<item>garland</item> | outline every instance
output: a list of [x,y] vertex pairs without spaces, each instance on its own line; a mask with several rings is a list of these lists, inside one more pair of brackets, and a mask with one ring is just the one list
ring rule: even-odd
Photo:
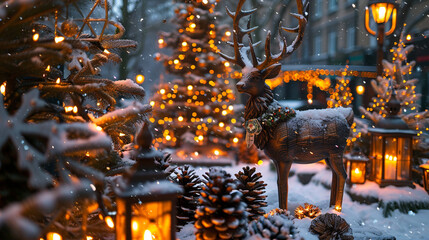
[[[292,118],[296,116],[296,112],[291,108],[287,107],[283,107],[277,102],[273,102],[268,108],[260,117],[256,118],[263,128],[265,128],[271,130],[275,129],[279,123],[281,123],[287,121]],[[245,126],[249,125],[247,123],[251,120],[247,120]]]

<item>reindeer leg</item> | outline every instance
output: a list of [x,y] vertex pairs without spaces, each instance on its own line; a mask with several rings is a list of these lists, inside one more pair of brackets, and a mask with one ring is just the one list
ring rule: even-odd
[[289,162],[275,161],[277,166],[277,180],[278,190],[279,204],[279,208],[287,210],[288,189],[288,178],[292,162]]
[[[345,181],[347,177],[347,174],[344,168],[344,165],[342,159],[343,159],[342,154],[331,154],[330,156],[333,173],[333,175],[335,171],[336,179],[336,188],[332,188],[331,191],[335,191],[335,208],[337,211],[341,211],[343,198],[344,191]],[[332,203],[332,198],[331,200],[331,205]]]
[[330,169],[331,169],[332,173],[331,187],[330,202],[329,206],[331,207],[335,205],[337,184],[337,180],[338,178],[336,173],[333,169],[331,165],[330,158],[329,159],[325,159],[325,161]]

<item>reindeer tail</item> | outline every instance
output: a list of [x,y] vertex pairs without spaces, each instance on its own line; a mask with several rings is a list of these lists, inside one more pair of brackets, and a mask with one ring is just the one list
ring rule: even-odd
[[353,126],[352,125],[354,121],[354,113],[352,109],[350,108],[348,108],[346,109],[350,111],[347,111],[343,112],[344,116],[346,119],[349,126]]

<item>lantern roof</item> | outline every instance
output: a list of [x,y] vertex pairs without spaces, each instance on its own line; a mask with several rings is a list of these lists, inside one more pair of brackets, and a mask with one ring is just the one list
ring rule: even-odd
[[160,199],[164,196],[169,195],[176,195],[182,193],[183,191],[181,186],[170,181],[165,179],[155,181],[147,181],[134,184],[136,185],[131,185],[124,191],[117,195],[124,198],[129,197],[133,197],[133,198],[141,196],[142,197],[148,197],[152,196]]
[[418,134],[415,131],[407,129],[391,129],[381,128],[375,127],[377,128],[372,128],[368,129],[368,133],[369,132],[381,135],[397,135],[399,134],[404,135],[409,135],[414,136]]
[[426,170],[429,170],[429,162],[428,162],[424,164],[421,164],[419,167]]
[[164,155],[163,153],[157,150],[152,147],[153,136],[151,132],[148,127],[149,123],[145,122],[135,138],[135,147],[132,158],[137,162],[136,167],[136,171],[147,171],[156,169],[156,165],[155,160],[158,159],[162,159]]
[[400,112],[401,108],[401,104],[398,100],[396,96],[396,92],[391,83],[390,81],[391,95],[391,96],[389,100],[386,104],[386,109],[388,114],[387,117],[381,119],[376,125],[377,128],[392,129],[396,129],[407,130],[409,129],[407,124],[398,115]]
[[347,160],[360,161],[369,161],[368,157],[367,157],[363,154],[354,154],[346,153],[348,154],[344,154],[344,158],[349,159]]

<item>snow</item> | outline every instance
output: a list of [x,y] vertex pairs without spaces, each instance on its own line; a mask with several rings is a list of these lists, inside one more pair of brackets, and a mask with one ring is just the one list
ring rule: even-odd
[[128,190],[124,192],[119,194],[119,195],[134,196],[151,195],[156,196],[162,194],[179,194],[183,192],[182,187],[167,180],[158,180],[160,181],[153,182],[149,182],[141,183],[128,189]]
[[[372,239],[379,239],[378,236],[395,236],[397,240],[414,239],[426,239],[429,234],[429,210],[420,210],[416,213],[403,214],[396,209],[390,218],[383,218],[383,210],[379,208],[377,203],[369,205],[361,204],[357,202],[353,202],[349,196],[345,193],[343,203],[343,210],[340,214],[351,226],[355,239],[369,239],[370,234]],[[292,164],[292,170],[296,173],[287,181],[289,182],[288,207],[291,212],[297,207],[307,202],[315,205],[319,207],[323,213],[338,213],[329,207],[330,190],[326,189],[323,185],[313,183],[316,181],[331,182],[331,173],[324,165],[315,163],[316,164]],[[265,161],[261,166],[255,165],[257,171],[262,173],[262,179],[267,184],[266,191],[268,204],[264,211],[268,211],[278,207],[277,190],[277,176],[275,172],[270,169],[269,161]],[[397,199],[422,199],[429,200],[429,196],[421,187],[417,186],[416,189],[404,188],[398,188],[390,186],[380,190],[377,195],[384,199],[392,200]],[[317,240],[318,237],[308,232],[308,230],[312,219],[295,219],[295,224],[300,231],[299,235],[307,240]],[[184,227],[177,235],[177,239],[186,240],[195,239],[193,226],[190,224]],[[316,173],[311,182],[306,185],[300,183],[297,176],[298,173]],[[366,185],[354,185],[353,190],[357,189],[364,193],[365,189],[374,191],[379,187],[374,183],[367,181]],[[236,173],[246,165],[241,164],[236,166],[221,168],[232,174]],[[200,167],[195,170],[200,176],[209,170],[205,167]]]

